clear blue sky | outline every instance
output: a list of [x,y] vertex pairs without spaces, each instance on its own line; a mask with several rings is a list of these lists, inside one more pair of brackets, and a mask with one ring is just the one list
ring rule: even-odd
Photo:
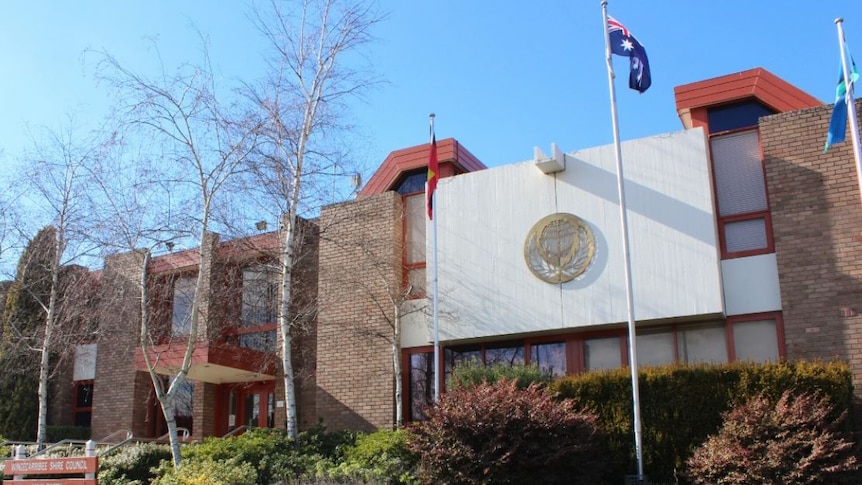
[[[389,18],[373,31],[378,39],[370,48],[376,74],[387,81],[354,107],[353,119],[364,141],[355,158],[372,171],[391,150],[427,142],[427,114],[437,113],[437,138],[455,137],[490,167],[529,159],[536,144],[546,150],[555,141],[565,152],[612,142],[599,0],[542,0],[534,2],[478,0],[445,0],[430,2],[383,0],[379,5]],[[253,77],[260,72],[259,55],[263,46],[246,17],[247,3],[238,1],[169,0],[80,1],[11,0],[0,5],[0,121],[0,164],[7,166],[29,142],[28,130],[60,126],[71,113],[80,123],[98,119],[106,112],[106,87],[95,84],[93,59],[83,54],[86,49],[105,49],[136,70],[147,72],[155,67],[155,53],[148,38],[155,38],[167,64],[200,60],[199,42],[193,25],[211,39],[210,54],[218,72],[227,80]],[[862,55],[862,2],[747,0],[702,1],[682,0],[643,1],[610,0],[609,12],[626,25],[648,50],[654,85],[643,96],[626,88],[627,60],[615,59],[622,139],[629,139],[682,129],[674,108],[673,86],[761,66],[825,102],[832,102],[839,63],[835,17],[844,16],[847,42]]]

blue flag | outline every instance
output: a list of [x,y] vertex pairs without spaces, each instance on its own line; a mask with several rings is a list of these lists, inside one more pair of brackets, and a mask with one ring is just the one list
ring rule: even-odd
[[[845,81],[843,67],[840,71],[839,79],[836,91],[836,98],[830,120],[826,143],[825,142],[824,153],[834,144],[839,143],[844,141],[848,114],[847,99],[848,85]],[[850,84],[854,86],[859,77],[859,72],[848,50],[846,54],[850,61],[851,66],[850,71]]]
[[608,19],[608,33],[611,50],[613,54],[630,58],[630,64],[629,87],[641,93],[645,92],[651,85],[651,77],[647,55],[645,49],[625,27],[618,21],[609,16]]

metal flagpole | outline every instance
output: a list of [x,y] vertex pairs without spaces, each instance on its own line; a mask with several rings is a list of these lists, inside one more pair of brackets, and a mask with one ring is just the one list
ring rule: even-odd
[[[434,388],[434,401],[438,403],[440,395],[442,374],[439,338],[438,301],[438,269],[437,238],[437,217],[432,217],[433,257],[433,297],[432,301],[433,313],[434,365],[434,373],[435,377]],[[431,113],[429,117],[431,144],[435,141],[435,130],[434,126],[435,114]],[[432,214],[436,212],[437,205],[435,201],[436,197],[436,190],[431,194],[432,210]],[[435,173],[438,182],[439,184],[439,173]]]
[[608,74],[614,143],[616,159],[617,183],[621,223],[622,239],[624,258],[627,308],[628,316],[629,364],[631,372],[631,380],[633,403],[633,419],[637,470],[640,481],[643,476],[643,458],[638,373],[638,367],[633,299],[633,290],[631,278],[631,267],[627,215],[625,201],[624,180],[621,149],[619,133],[614,80],[614,73],[612,63],[610,42],[608,28],[607,0],[602,0],[601,4],[602,8],[606,59]]
[[847,51],[845,47],[845,40],[843,28],[843,18],[838,17],[835,21],[837,27],[841,57],[844,81],[847,87],[845,97],[845,103],[847,107],[850,126],[851,137],[854,153],[857,175],[857,179],[862,195],[862,149],[860,149],[860,137],[854,97],[854,93],[855,83],[850,76],[850,60],[847,59]]

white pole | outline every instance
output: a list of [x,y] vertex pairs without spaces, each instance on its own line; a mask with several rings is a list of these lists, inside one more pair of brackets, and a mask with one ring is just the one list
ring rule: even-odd
[[[433,249],[432,248],[433,258],[433,301],[432,305],[433,309],[434,357],[434,373],[435,377],[434,390],[434,401],[438,403],[440,395],[443,370],[441,367],[441,356],[439,338],[438,297],[438,262],[437,239],[437,217],[432,217]],[[434,127],[435,113],[429,114],[431,142],[434,143]],[[436,195],[436,190],[431,194],[432,210],[432,216],[437,212]],[[438,168],[434,175],[438,184],[440,179],[439,168],[439,158],[438,161]]]
[[631,380],[633,403],[633,421],[637,469],[639,479],[644,476],[643,467],[642,441],[638,373],[638,367],[633,297],[627,216],[625,201],[624,180],[620,139],[619,133],[614,80],[614,73],[612,64],[610,40],[608,30],[607,0],[602,0],[601,4],[602,8],[606,58],[608,74],[613,133],[616,158],[617,184],[619,201],[625,273],[626,296],[628,319],[628,332],[629,364],[631,372]]
[[857,174],[857,180],[860,190],[860,194],[862,194],[862,149],[860,149],[860,137],[854,97],[854,91],[855,85],[850,76],[850,67],[845,46],[845,40],[843,28],[843,18],[838,17],[835,21],[837,27],[844,79],[847,89],[845,97],[845,101],[847,108],[852,142]]

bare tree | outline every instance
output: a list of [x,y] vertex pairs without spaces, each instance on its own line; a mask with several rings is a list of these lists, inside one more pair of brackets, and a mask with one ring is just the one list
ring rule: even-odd
[[[148,226],[154,235],[161,233],[163,240],[197,238],[199,267],[187,321],[182,336],[174,336],[185,343],[182,365],[166,383],[157,372],[158,356],[152,354],[153,346],[147,275],[150,250],[145,250],[140,284],[141,322],[140,343],[149,373],[168,428],[174,466],[179,467],[181,463],[180,446],[175,411],[176,400],[191,367],[192,356],[199,337],[202,301],[205,297],[205,273],[214,256],[211,231],[220,204],[228,204],[229,185],[246,170],[250,155],[255,147],[258,127],[237,105],[222,102],[207,58],[202,66],[183,65],[173,74],[151,79],[135,72],[108,54],[103,54],[101,65],[103,78],[116,88],[121,97],[119,115],[123,127],[133,130],[133,134],[153,144],[142,148],[147,158],[158,165],[149,175],[148,184],[172,188],[185,203],[170,225],[164,227]],[[129,243],[135,243],[134,231],[128,231]],[[126,226],[132,228],[142,224],[133,223]],[[121,202],[116,208],[126,207]]]
[[356,54],[371,40],[370,31],[382,18],[369,3],[357,0],[272,0],[267,9],[256,8],[253,18],[272,49],[266,80],[258,85],[248,85],[248,96],[258,108],[262,122],[260,156],[252,167],[265,200],[277,203],[284,226],[279,252],[281,296],[278,315],[281,356],[284,378],[286,423],[289,436],[295,439],[298,431],[295,380],[291,351],[291,282],[297,258],[297,218],[305,211],[314,212],[317,208],[313,190],[321,188],[320,179],[344,173],[342,163],[344,158],[335,135],[345,127],[343,116],[347,99],[375,83],[358,64],[350,64],[349,55]]
[[[44,270],[49,280],[48,290],[37,299],[44,318],[40,336],[18,335],[31,340],[30,347],[40,355],[39,366],[37,443],[42,446],[46,439],[49,381],[53,368],[74,346],[71,341],[58,338],[75,327],[63,324],[79,321],[70,291],[76,287],[61,279],[66,268],[75,263],[95,254],[96,247],[88,237],[91,225],[90,210],[93,204],[90,190],[93,170],[108,144],[91,135],[80,137],[71,121],[69,127],[61,131],[46,130],[44,139],[34,142],[34,147],[26,157],[21,183],[26,189],[25,198],[36,220],[47,220],[51,242]],[[52,354],[57,356],[52,363]]]

